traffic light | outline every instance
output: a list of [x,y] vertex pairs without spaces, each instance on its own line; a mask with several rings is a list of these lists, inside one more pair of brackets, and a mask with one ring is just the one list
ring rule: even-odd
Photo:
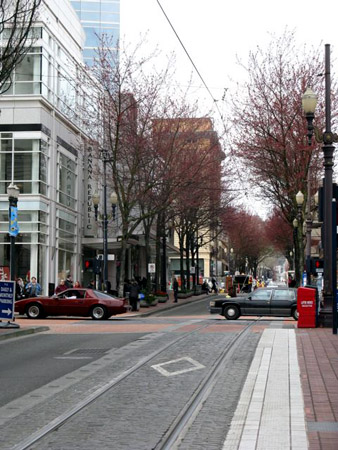
[[319,273],[322,273],[324,269],[324,260],[320,258],[316,257],[311,257],[310,262],[310,268],[311,274],[315,275]]
[[86,258],[84,261],[84,270],[90,272],[94,272],[92,273],[99,274],[101,271],[101,260],[100,260],[96,258]]
[[324,260],[319,258],[317,258],[315,262],[315,268],[317,273],[320,272],[322,272],[324,268]]
[[92,258],[88,258],[84,260],[84,267],[85,271],[93,271],[94,263],[94,259]]
[[99,274],[101,271],[101,260],[96,258],[93,261],[93,270],[95,274]]

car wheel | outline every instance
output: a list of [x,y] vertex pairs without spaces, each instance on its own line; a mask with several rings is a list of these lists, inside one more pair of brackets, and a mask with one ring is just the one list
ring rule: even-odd
[[294,320],[298,321],[299,315],[297,308],[294,308],[292,311],[292,316],[294,319]]
[[28,304],[26,311],[27,316],[31,319],[36,319],[43,318],[44,316],[43,310],[42,306],[36,303],[34,303],[29,305]]
[[228,305],[230,306],[226,306],[223,311],[223,315],[224,315],[226,319],[231,320],[235,320],[240,316],[240,312],[238,307],[234,305]]
[[95,320],[103,320],[107,318],[107,312],[105,307],[100,305],[97,305],[93,307],[91,311],[91,317]]

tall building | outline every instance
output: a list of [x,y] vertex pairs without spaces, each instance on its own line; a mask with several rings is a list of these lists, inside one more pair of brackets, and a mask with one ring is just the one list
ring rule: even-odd
[[7,187],[11,182],[19,187],[18,216],[20,231],[15,244],[15,274],[25,279],[36,275],[45,293],[69,273],[75,278],[81,278],[81,232],[83,225],[84,196],[82,187],[83,173],[83,131],[81,127],[79,102],[81,98],[74,74],[79,66],[83,64],[82,51],[85,36],[78,18],[68,0],[49,0],[42,3],[38,20],[34,25],[35,39],[29,52],[13,72],[11,87],[0,96],[0,254],[1,271],[5,276],[9,266],[10,250],[8,231],[8,204]]
[[116,48],[116,42],[118,41],[120,34],[120,0],[83,0],[77,1],[71,0],[71,3],[77,13],[86,35],[83,53],[84,60],[88,65],[92,65],[100,39],[99,37],[103,34],[112,39],[112,48]]

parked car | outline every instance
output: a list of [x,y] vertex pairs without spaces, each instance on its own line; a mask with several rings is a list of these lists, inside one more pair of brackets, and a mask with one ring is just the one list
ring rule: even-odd
[[73,288],[64,291],[58,295],[33,297],[19,300],[15,304],[15,312],[22,314],[26,314],[29,318],[34,319],[44,318],[48,316],[72,316],[91,317],[95,320],[104,320],[113,315],[125,313],[130,310],[129,301],[124,298],[117,298],[97,290],[78,288]]
[[245,296],[232,298],[220,298],[212,299],[209,304],[209,310],[211,314],[218,314],[222,315],[229,320],[234,320],[241,316],[278,316],[282,317],[291,316],[298,321],[297,302],[297,290],[292,288],[268,287],[266,288],[260,288]]

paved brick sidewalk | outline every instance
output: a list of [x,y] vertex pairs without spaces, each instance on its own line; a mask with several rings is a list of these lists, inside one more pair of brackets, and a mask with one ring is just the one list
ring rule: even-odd
[[307,425],[310,450],[338,450],[338,335],[333,335],[331,329],[318,328],[316,329],[297,329],[297,345],[302,387],[304,397],[305,413]]

